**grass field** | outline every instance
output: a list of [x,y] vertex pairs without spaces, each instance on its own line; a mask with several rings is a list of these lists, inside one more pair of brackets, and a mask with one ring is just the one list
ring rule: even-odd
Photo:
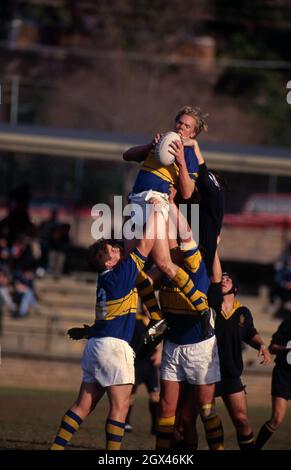
[[[0,388],[0,399],[1,403],[0,414],[0,449],[37,450],[46,450],[54,438],[61,418],[75,398],[75,393],[65,391],[35,390],[12,388]],[[107,411],[107,402],[104,398],[95,411],[82,426],[67,449],[76,450],[85,450],[104,449],[104,422]],[[155,440],[149,433],[149,417],[147,407],[147,399],[144,393],[137,394],[132,422],[135,432],[126,435],[123,442],[123,450],[142,449],[153,449]],[[291,419],[290,410],[284,423],[269,442],[265,449],[285,450],[291,448]],[[223,421],[225,434],[225,449],[237,449],[234,430],[222,404],[218,402],[218,408]],[[269,408],[250,406],[249,411],[255,432],[257,432],[260,426],[269,416]],[[203,431],[199,422],[199,449],[207,449]]]

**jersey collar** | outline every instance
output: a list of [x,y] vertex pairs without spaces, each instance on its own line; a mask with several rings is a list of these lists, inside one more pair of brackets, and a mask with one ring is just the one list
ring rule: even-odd
[[235,299],[232,310],[228,313],[224,312],[222,308],[221,312],[222,314],[225,319],[227,320],[232,317],[236,310],[240,307],[242,307],[242,304],[236,299]]

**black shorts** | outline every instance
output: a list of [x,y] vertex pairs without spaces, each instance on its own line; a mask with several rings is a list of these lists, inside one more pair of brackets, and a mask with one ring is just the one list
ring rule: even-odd
[[287,400],[291,400],[291,370],[287,369],[284,369],[277,366],[275,366],[273,370],[272,377],[271,395],[275,397],[279,397],[283,398]]
[[144,383],[147,389],[148,393],[154,392],[155,391],[159,391],[160,380],[159,375],[159,367],[154,366],[149,356],[142,361],[136,365],[135,372],[135,383],[133,389],[134,394],[136,390],[140,384]]
[[216,383],[215,386],[215,397],[217,397],[221,396],[221,397],[232,394],[242,392],[240,391],[245,391],[245,386],[243,385],[240,377],[236,378],[226,379],[221,379],[221,381]]

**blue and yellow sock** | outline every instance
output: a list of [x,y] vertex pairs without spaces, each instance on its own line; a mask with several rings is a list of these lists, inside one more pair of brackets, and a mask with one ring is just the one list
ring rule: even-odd
[[146,306],[152,320],[158,320],[162,319],[162,315],[155,295],[154,289],[145,272],[144,271],[140,271],[137,277],[136,286],[139,295],[142,301]]
[[123,422],[119,422],[108,418],[106,422],[106,429],[105,427],[106,435],[106,449],[109,450],[120,450],[123,436],[124,434],[125,423]]
[[172,417],[158,418],[157,424],[156,437],[156,449],[159,450],[164,449],[168,449],[171,447],[171,443],[173,436],[175,421],[175,416],[170,416]]
[[78,429],[82,423],[83,420],[75,413],[71,410],[68,410],[62,419],[61,424],[54,442],[49,450],[64,450],[66,446],[71,439],[73,435]]
[[196,311],[198,315],[200,312],[208,309],[208,304],[206,295],[200,291],[195,287],[193,282],[187,273],[182,268],[178,268],[176,274],[172,280],[187,298],[193,309],[193,313]]
[[[200,415],[204,428],[207,442],[210,450],[224,450],[224,434],[221,420],[220,418],[213,409],[213,404],[206,404],[201,407],[202,411]],[[207,409],[208,409],[212,412],[207,416]],[[205,414],[203,415],[203,410]]]

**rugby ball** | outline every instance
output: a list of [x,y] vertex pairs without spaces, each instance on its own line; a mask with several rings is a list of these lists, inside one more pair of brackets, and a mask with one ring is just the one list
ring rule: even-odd
[[158,161],[164,166],[168,166],[174,163],[175,159],[175,156],[169,151],[170,147],[170,145],[173,141],[180,140],[181,140],[181,138],[179,134],[173,131],[165,133],[158,143],[155,148],[155,155]]

